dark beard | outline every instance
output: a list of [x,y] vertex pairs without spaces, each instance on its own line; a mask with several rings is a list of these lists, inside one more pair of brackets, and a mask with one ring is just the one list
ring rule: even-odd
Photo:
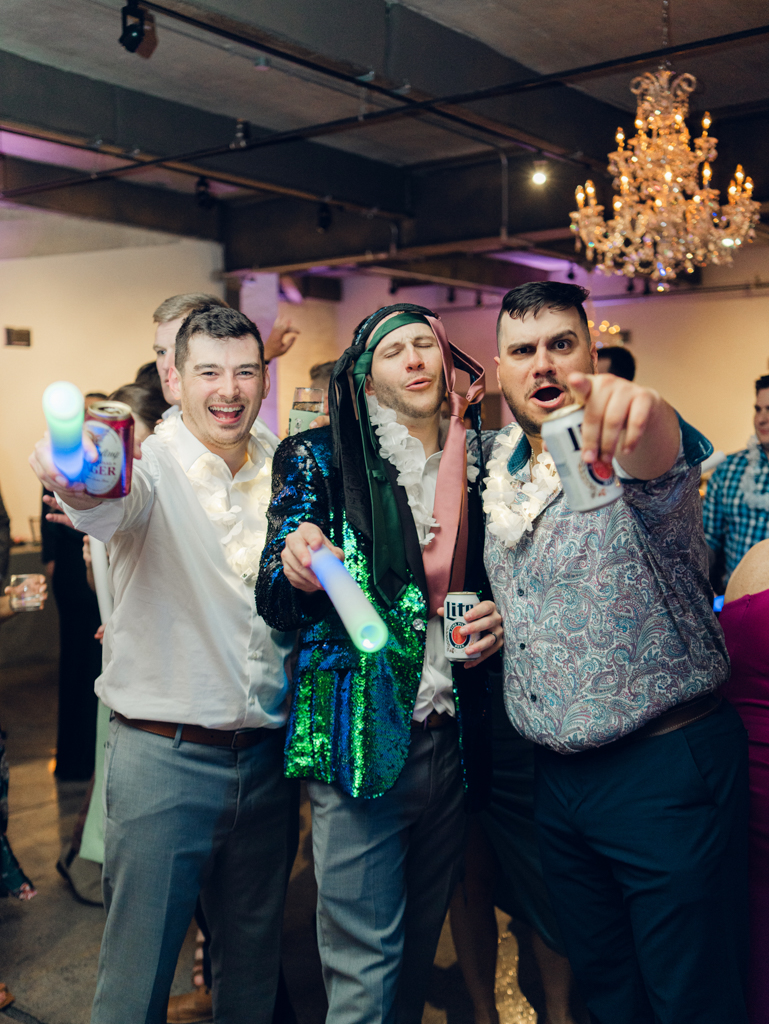
[[506,402],[516,422],[522,429],[527,436],[532,436],[539,437],[541,434],[541,425],[530,419],[524,411],[518,408],[517,404],[511,395],[502,387],[502,392]]

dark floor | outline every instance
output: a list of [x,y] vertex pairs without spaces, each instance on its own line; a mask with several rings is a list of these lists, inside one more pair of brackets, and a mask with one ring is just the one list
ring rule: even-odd
[[[38,896],[27,904],[13,899],[0,900],[0,978],[16,996],[16,1003],[0,1014],[0,1018],[36,1024],[88,1024],[103,920],[103,909],[78,903],[54,868],[62,846],[69,838],[87,786],[83,783],[59,783],[53,775],[55,758],[58,620],[52,600],[43,612],[19,614],[0,628],[0,719],[7,734],[7,753],[11,769],[9,838],[22,867],[38,888]],[[309,806],[303,804],[300,846],[288,890],[284,936],[284,971],[300,1024],[323,1024],[326,1006],[313,927],[315,888],[312,867]],[[522,980],[532,1005],[526,1002],[517,986],[519,941],[507,931],[508,919],[500,914],[501,941],[497,989],[503,1024],[535,1023],[541,1004],[541,990],[525,933],[519,928]],[[445,926],[436,959],[423,1024],[472,1024],[471,1003],[460,974],[449,932]],[[195,931],[191,928],[181,955],[173,992],[189,990]],[[11,572],[39,571],[36,551],[14,553]]]

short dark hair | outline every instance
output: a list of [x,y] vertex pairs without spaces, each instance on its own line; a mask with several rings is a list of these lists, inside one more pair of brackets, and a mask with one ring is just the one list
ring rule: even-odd
[[581,286],[553,281],[544,282],[531,282],[515,287],[504,296],[497,322],[497,336],[498,340],[502,320],[505,314],[514,319],[522,319],[530,311],[535,317],[544,307],[559,311],[573,308],[577,310],[590,342],[590,333],[586,314],[583,305],[590,292]]
[[635,360],[631,352],[623,346],[606,346],[597,351],[598,358],[608,358],[610,362],[610,367],[609,372],[616,376],[630,381],[634,380],[636,369],[636,365]]
[[149,430],[153,430],[156,423],[169,407],[169,403],[165,401],[161,391],[140,383],[135,382],[120,387],[110,395],[110,400],[127,404],[131,409],[135,417],[143,421]]
[[769,389],[769,375],[764,375],[757,379],[755,383],[755,388],[757,394],[761,390],[765,389]]
[[320,378],[330,378],[336,364],[335,361],[329,361],[323,363],[315,364],[310,368],[309,375],[311,380],[315,381]]
[[196,310],[189,314],[180,327],[175,340],[175,365],[178,370],[182,369],[187,359],[189,339],[196,334],[201,334],[214,339],[242,338],[250,334],[257,340],[261,365],[264,369],[264,348],[262,338],[256,325],[243,313],[228,307],[210,305]]

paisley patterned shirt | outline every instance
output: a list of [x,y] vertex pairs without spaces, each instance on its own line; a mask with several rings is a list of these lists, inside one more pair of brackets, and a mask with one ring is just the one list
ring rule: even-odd
[[[572,512],[562,492],[555,493],[513,551],[486,530],[485,566],[505,627],[505,705],[514,726],[528,738],[564,754],[602,745],[630,733],[676,705],[718,688],[729,676],[729,664],[722,631],[714,615],[698,488],[698,464],[713,449],[700,434],[681,420],[682,448],[672,470],[654,481],[624,480],[624,495],[612,504],[586,513]],[[530,447],[524,434],[509,460],[512,475],[528,482]]]

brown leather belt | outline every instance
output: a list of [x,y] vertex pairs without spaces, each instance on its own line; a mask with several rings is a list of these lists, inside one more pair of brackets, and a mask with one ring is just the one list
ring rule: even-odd
[[456,723],[456,719],[447,713],[440,713],[434,710],[422,721],[412,720],[411,727],[413,731],[420,731],[434,729],[441,729],[446,728]]
[[[182,728],[181,741],[214,746],[227,747],[235,750],[252,747],[275,735],[279,730],[263,728],[240,730],[224,730],[208,729],[194,725],[184,724]],[[146,720],[130,719],[114,711],[115,718],[126,726],[172,739],[175,739],[179,728],[177,724]]]
[[675,731],[704,718],[717,710],[721,703],[722,697],[711,693],[673,708],[614,743],[630,742],[642,739],[666,734]]

